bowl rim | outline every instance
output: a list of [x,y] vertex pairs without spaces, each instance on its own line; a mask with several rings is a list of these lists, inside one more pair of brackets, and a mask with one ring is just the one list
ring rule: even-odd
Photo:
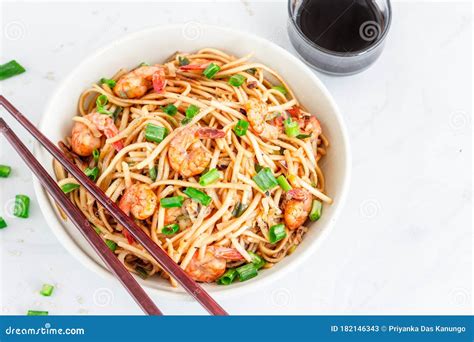
[[[271,45],[294,64],[298,64],[302,69],[306,69],[312,82],[317,85],[333,110],[337,124],[341,132],[341,143],[344,148],[345,171],[344,169],[340,194],[331,218],[327,223],[323,232],[310,246],[291,261],[291,266],[261,278],[256,282],[249,282],[244,286],[236,287],[228,286],[216,291],[209,291],[212,296],[217,299],[223,299],[247,293],[259,287],[264,286],[279,279],[289,272],[295,270],[316,251],[320,244],[325,240],[332,230],[344,206],[349,189],[352,167],[352,163],[348,132],[339,109],[332,96],[319,78],[306,64],[288,51],[274,43],[266,39],[245,31],[231,28],[205,24],[199,24],[205,30],[211,30],[231,34],[235,36],[244,36],[258,43]],[[65,230],[49,196],[33,174],[33,185],[39,207],[54,235],[68,252],[87,268],[107,279],[115,279],[111,272],[104,266],[98,263],[87,254]],[[84,65],[93,60],[109,49],[153,32],[182,29],[184,24],[154,26],[133,32],[113,41],[90,54],[72,69],[54,90],[42,112],[41,118],[38,127],[41,131],[46,125],[46,114],[57,100],[59,95],[72,78],[78,74]],[[134,276],[147,292],[164,298],[178,300],[193,300],[185,291],[170,291],[148,286],[147,282],[136,276]],[[39,160],[44,149],[39,142],[34,141],[34,154]]]

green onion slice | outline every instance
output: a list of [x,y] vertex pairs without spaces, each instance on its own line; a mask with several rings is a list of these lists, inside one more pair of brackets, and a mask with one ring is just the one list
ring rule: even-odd
[[54,289],[54,286],[49,284],[43,284],[42,288],[40,292],[41,295],[46,296],[51,296],[52,293]]
[[182,196],[176,196],[172,197],[163,198],[160,200],[160,204],[163,208],[182,207],[184,201],[184,197]]
[[247,132],[249,126],[249,122],[248,122],[244,120],[239,120],[235,127],[234,126],[234,131],[237,136],[245,136]]
[[28,316],[47,316],[49,314],[48,311],[42,311],[32,310],[28,310],[27,315]]
[[311,136],[311,134],[300,134],[295,137],[299,139],[304,139],[312,137]]
[[62,184],[61,188],[64,193],[69,193],[79,188],[81,186],[78,184],[72,183],[68,183],[63,185]]
[[99,173],[99,168],[97,167],[91,168],[87,167],[84,171],[84,172],[88,178],[89,177],[92,181],[94,181],[96,180]]
[[236,271],[238,275],[241,282],[245,281],[257,276],[258,274],[257,269],[253,263],[250,263],[236,268]]
[[266,263],[266,261],[260,256],[252,252],[248,251],[248,253],[251,257],[252,258],[252,262],[256,268],[257,270],[263,267]]
[[309,215],[309,219],[312,221],[316,221],[321,217],[322,213],[322,204],[321,202],[317,200],[313,200],[311,210]]
[[212,198],[206,194],[206,193],[194,188],[186,188],[183,192],[192,199],[200,203],[205,206],[207,206],[212,202]]
[[269,240],[271,243],[275,243],[281,240],[286,237],[287,233],[286,234],[286,229],[284,224],[279,224],[272,226],[269,230]]
[[102,94],[98,96],[96,100],[96,104],[97,108],[99,108],[103,107],[108,104],[108,99],[106,95]]
[[163,227],[161,232],[165,235],[172,235],[179,231],[179,225],[177,224],[170,224]]
[[294,121],[293,122],[289,116],[288,118],[284,120],[284,124],[285,130],[286,135],[290,137],[296,137],[300,134],[299,127],[298,123]]
[[245,82],[246,78],[245,76],[238,74],[236,74],[231,77],[230,77],[228,82],[231,86],[238,87],[242,85]]
[[215,182],[221,177],[221,173],[215,168],[213,168],[201,176],[199,180],[199,184],[203,186],[206,186]]
[[106,239],[105,242],[107,246],[108,246],[110,250],[115,251],[117,247],[117,245],[114,241]]
[[252,178],[259,188],[263,191],[271,190],[272,189],[278,185],[278,183],[271,170],[269,167],[267,167],[262,169]]
[[167,129],[165,127],[159,126],[150,123],[146,125],[145,132],[145,136],[146,140],[151,141],[158,143],[162,142],[167,135],[168,133]]
[[247,208],[247,206],[239,201],[235,206],[232,212],[232,215],[237,218],[240,217]]
[[195,115],[199,113],[200,109],[200,108],[195,105],[191,104],[186,110],[185,114],[186,118],[190,119],[194,118]]
[[153,166],[153,167],[149,169],[149,175],[151,180],[154,181],[156,180],[157,176],[157,170],[156,166]]
[[257,71],[257,69],[255,68],[248,68],[250,69],[246,69],[245,72],[250,73],[248,74],[255,75]]
[[123,110],[123,107],[117,106],[112,114],[112,117],[114,121],[115,121],[120,114]]
[[11,167],[6,165],[0,165],[0,177],[6,178],[10,175],[11,171]]
[[280,92],[284,95],[285,95],[289,92],[287,90],[284,86],[278,85],[277,86],[273,86],[272,89],[278,90]]
[[100,80],[101,85],[102,84],[106,84],[111,88],[115,87],[116,83],[116,81],[112,79],[102,78]]
[[0,216],[0,229],[6,228],[8,226],[6,222],[3,217]]
[[141,266],[137,266],[136,265],[135,270],[140,278],[145,279],[147,279],[149,276],[148,272],[142,267]]
[[182,66],[189,65],[190,63],[189,59],[187,57],[179,56],[178,57],[178,61],[180,66]]
[[171,116],[173,116],[177,114],[178,109],[175,105],[171,104],[169,104],[165,107],[163,107],[163,112]]
[[284,175],[280,175],[277,179],[277,181],[281,188],[286,192],[292,189],[291,185],[289,183],[285,177]]
[[22,218],[28,218],[29,214],[29,208],[30,200],[28,196],[19,194],[15,196],[14,213],[13,211],[14,216]]
[[17,61],[13,60],[10,61],[5,64],[1,65],[0,66],[0,80],[3,80],[20,74],[26,71],[24,67],[20,65]]
[[93,153],[92,153],[94,161],[97,164],[98,163],[100,155],[100,153],[98,149],[94,149]]
[[206,78],[211,79],[213,78],[216,73],[220,70],[220,67],[214,63],[210,63],[203,72],[203,74]]
[[238,274],[236,270],[234,269],[228,269],[217,281],[218,284],[223,285],[230,285],[236,278]]
[[181,122],[181,123],[183,126],[189,124],[187,123],[191,122],[192,119],[190,118],[184,118]]

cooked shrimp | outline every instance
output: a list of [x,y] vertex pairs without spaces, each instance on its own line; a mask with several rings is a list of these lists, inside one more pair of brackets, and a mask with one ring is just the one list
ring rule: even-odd
[[209,151],[205,148],[200,139],[211,139],[222,138],[226,135],[223,131],[213,128],[192,127],[192,128],[180,131],[172,140],[169,145],[168,158],[172,168],[184,177],[190,177],[202,173],[210,162],[211,156]]
[[[76,122],[73,127],[71,138],[71,145],[74,152],[81,156],[90,156],[94,150],[101,147],[101,138],[94,135],[92,131],[87,126],[80,122]],[[104,133],[107,138],[112,138],[118,134],[118,130],[110,116],[95,112],[84,116],[87,120],[91,121],[100,132]],[[123,142],[120,140],[112,144],[117,151],[121,150],[123,147]]]
[[204,282],[214,282],[225,273],[227,260],[232,261],[244,260],[243,256],[234,248],[230,248],[213,246],[208,246],[206,250],[204,257],[199,260],[199,253],[196,252],[187,266],[185,270],[195,281]]
[[153,87],[157,93],[162,93],[166,83],[164,70],[161,66],[155,65],[157,66],[142,66],[137,68],[121,77],[117,82],[113,90],[116,95],[122,98],[130,99],[139,98],[146,94],[147,91]]
[[266,122],[266,118],[268,110],[267,104],[263,102],[259,101],[255,99],[250,99],[245,105],[247,116],[253,132],[264,139],[269,140],[277,139],[279,133],[277,127],[271,125]]
[[303,225],[307,218],[310,212],[312,203],[312,197],[310,193],[306,190],[301,188],[297,188],[290,190],[286,193],[286,197],[284,205],[284,219],[286,227],[291,230],[296,229]]
[[157,206],[157,197],[151,188],[146,184],[133,184],[132,186],[126,189],[120,200],[119,204],[119,208],[123,211],[128,215],[131,213],[135,218],[140,220],[144,220],[148,218],[153,215]]
[[94,136],[90,129],[84,124],[79,122],[75,122],[72,129],[71,140],[71,145],[72,149],[77,155],[82,156],[88,156],[92,155],[93,151],[101,147],[101,138]]

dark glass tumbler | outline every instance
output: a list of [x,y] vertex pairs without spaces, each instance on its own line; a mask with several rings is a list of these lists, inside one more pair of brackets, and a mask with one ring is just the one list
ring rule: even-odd
[[[365,47],[359,50],[351,51],[332,51],[317,44],[309,38],[302,30],[299,22],[301,13],[308,4],[309,1],[328,1],[326,0],[288,0],[288,6],[289,17],[288,24],[288,32],[290,40],[296,50],[302,59],[312,67],[322,72],[334,75],[351,75],[362,71],[370,66],[379,57],[383,50],[384,44],[391,22],[392,11],[389,0],[364,0],[370,2],[370,6],[376,6],[381,21],[367,21],[356,27],[361,39],[369,43]],[[362,0],[353,0],[354,3]],[[340,0],[331,0],[335,2]]]

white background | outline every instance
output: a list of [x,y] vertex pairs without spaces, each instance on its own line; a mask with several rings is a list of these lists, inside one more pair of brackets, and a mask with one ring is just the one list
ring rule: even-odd
[[[333,232],[318,251],[303,265],[282,279],[244,297],[220,301],[231,314],[469,314],[472,302],[471,215],[472,196],[471,135],[472,14],[469,3],[437,2],[394,2],[393,22],[383,55],[369,70],[355,76],[340,78],[318,74],[339,104],[349,130],[353,154],[353,177],[347,203]],[[2,64],[12,58],[19,61],[29,70],[21,76],[1,82],[2,92],[34,122],[38,122],[46,102],[59,82],[89,53],[123,35],[149,26],[193,22],[207,23],[233,27],[260,35],[293,52],[286,33],[286,2],[262,2],[238,1],[230,2],[80,3],[2,3]],[[28,309],[47,310],[52,314],[138,314],[142,313],[116,281],[104,279],[84,267],[61,246],[51,232],[35,201],[30,173],[4,140],[0,138],[0,164],[11,164],[14,170],[10,179],[0,179],[0,215],[7,219],[9,227],[0,231],[0,313],[5,314],[24,314]],[[203,310],[193,302],[169,301],[154,297],[160,307],[166,314],[204,314]],[[11,199],[18,193],[28,194],[32,199],[29,220],[10,217]],[[33,140],[2,110],[1,114],[30,147]],[[53,283],[57,287],[52,297],[42,297],[37,293],[43,283]]]

